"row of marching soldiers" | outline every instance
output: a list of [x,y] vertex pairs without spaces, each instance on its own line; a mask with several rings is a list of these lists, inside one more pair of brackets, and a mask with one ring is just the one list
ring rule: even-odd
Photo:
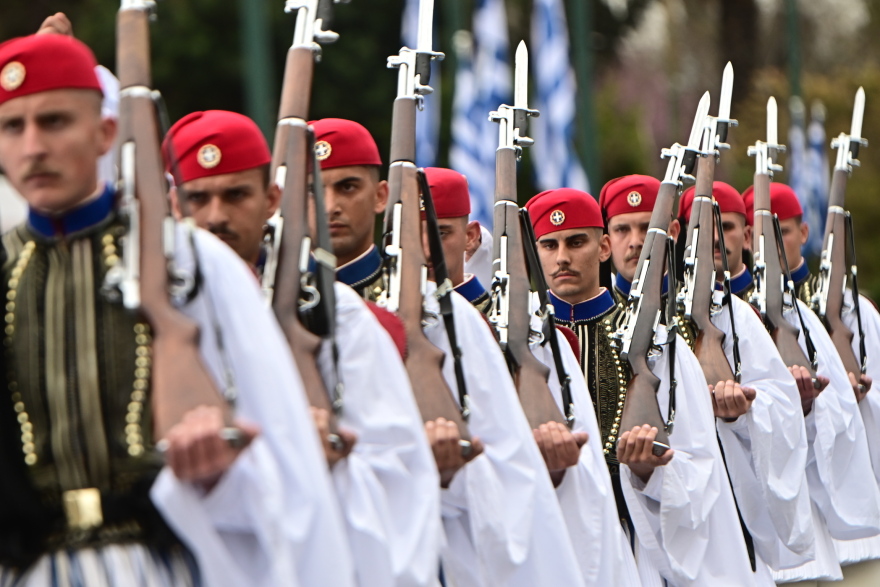
[[[413,342],[399,317],[378,304],[388,286],[386,252],[374,243],[374,224],[390,200],[379,151],[369,131],[353,120],[327,119],[310,122],[336,272],[334,345],[321,348],[316,361],[323,381],[342,382],[341,411],[308,406],[307,380],[259,287],[274,245],[265,225],[283,203],[267,141],[251,119],[228,111],[190,113],[172,125],[161,144],[166,170],[175,180],[168,195],[177,224],[166,233],[168,264],[188,288],[171,289],[174,310],[199,326],[199,357],[236,411],[230,423],[217,406],[195,406],[167,428],[157,428],[158,322],[128,308],[106,284],[133,249],[131,217],[120,214],[117,185],[99,180],[96,162],[115,145],[117,122],[101,115],[102,89],[91,50],[66,34],[39,34],[0,44],[0,167],[28,203],[27,221],[2,236],[3,399],[0,403],[0,585],[130,585],[537,586],[880,584],[880,404],[869,390],[880,365],[880,313],[865,299],[857,328],[851,295],[843,317],[867,347],[867,374],[848,372],[821,321],[802,303],[801,312],[818,356],[816,375],[804,366],[786,366],[762,320],[746,301],[754,284],[747,261],[754,215],[754,192],[714,182],[724,247],[716,245],[714,263],[730,272],[730,297],[719,296],[711,323],[725,334],[722,348],[737,377],[709,382],[692,348],[698,332],[681,316],[674,346],[658,331],[648,363],[660,382],[655,401],[669,419],[667,451],[655,451],[658,427],[621,425],[633,374],[616,341],[662,183],[636,174],[608,182],[598,197],[563,187],[537,194],[525,204],[558,329],[532,337],[531,352],[548,370],[547,382],[564,422],[532,423],[521,405],[510,367],[484,315],[491,311],[491,235],[470,218],[467,178],[448,169],[426,169],[449,280],[457,347],[453,350],[439,301],[445,293],[430,280],[425,286],[423,335],[446,354],[442,375],[457,401],[466,387],[467,441],[454,420],[421,417],[415,395],[422,382],[408,363]],[[799,252],[809,232],[793,190],[775,182],[769,188],[792,280],[805,300],[816,284]],[[686,191],[667,233],[674,237],[689,222],[695,191]],[[66,18],[49,18],[44,33],[68,32]],[[615,271],[614,283],[602,284],[608,260]]]

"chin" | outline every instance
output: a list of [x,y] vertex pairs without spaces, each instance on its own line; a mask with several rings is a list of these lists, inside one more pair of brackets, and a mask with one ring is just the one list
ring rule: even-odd
[[83,198],[78,198],[69,194],[63,194],[59,193],[55,190],[38,189],[36,190],[23,192],[22,194],[30,207],[47,214],[54,214],[63,212],[77,205]]

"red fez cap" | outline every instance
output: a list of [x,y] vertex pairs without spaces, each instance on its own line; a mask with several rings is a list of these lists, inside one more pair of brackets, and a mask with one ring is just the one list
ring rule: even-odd
[[233,112],[213,110],[192,113],[182,118],[171,127],[163,143],[163,155],[167,171],[175,176],[175,181],[186,182],[205,177],[237,172],[270,164],[271,157],[266,139],[255,123],[249,117]]
[[637,212],[652,212],[661,183],[657,178],[643,175],[628,175],[611,181],[605,184],[600,193],[599,205],[606,219],[622,214]]
[[471,211],[468,183],[464,175],[454,170],[442,168],[424,168],[438,218],[455,218],[468,216]]
[[45,34],[15,38],[0,45],[0,104],[15,98],[55,89],[83,89],[94,90],[103,94],[95,69],[97,63],[93,53],[84,43],[65,35]]
[[[716,181],[713,184],[713,197],[718,202],[721,213],[726,213],[730,212],[742,214],[748,220],[742,198],[735,188],[724,182]],[[686,222],[690,222],[690,214],[696,188],[692,186],[685,191],[680,199],[679,208],[679,217],[684,218]]]
[[316,143],[315,148],[322,170],[352,166],[382,166],[377,144],[367,129],[358,123],[343,119],[328,118],[310,122],[314,130]]
[[604,224],[599,206],[595,199],[588,193],[567,187],[543,192],[533,197],[525,206],[529,211],[537,239],[552,232],[578,228],[604,228]]
[[[783,183],[771,182],[770,187],[770,201],[771,213],[777,215],[780,221],[803,215],[803,210],[797,196],[791,187]],[[754,218],[754,187],[750,186],[742,195],[747,213],[746,217],[749,224],[752,225]]]

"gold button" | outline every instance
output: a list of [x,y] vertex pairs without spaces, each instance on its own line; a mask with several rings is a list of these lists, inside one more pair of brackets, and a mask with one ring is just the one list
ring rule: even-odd
[[22,448],[22,451],[26,454],[33,454],[35,450],[34,444],[32,443],[25,443]]
[[135,373],[134,371],[135,378],[142,379],[146,379],[149,375],[149,371],[145,368],[136,368]]
[[127,409],[129,413],[139,413],[143,410],[141,403],[137,402],[130,402]]
[[145,325],[140,323],[134,325],[134,332],[137,334],[143,334],[145,331]]
[[23,412],[18,415],[17,419],[20,424],[23,424],[28,421],[28,414],[25,412]]
[[13,324],[8,324],[5,328],[5,333],[7,336],[11,336],[15,333],[15,328]]
[[144,391],[148,388],[147,381],[144,379],[138,379],[134,382],[133,386],[135,390]]
[[28,433],[32,432],[33,428],[32,424],[30,422],[26,422],[22,424],[21,425],[21,429],[23,433]]
[[131,445],[140,444],[143,440],[140,434],[128,434],[126,438],[127,444]]
[[138,358],[137,358],[135,363],[138,368],[148,368],[150,365],[150,359],[149,359],[145,357],[140,357]]
[[21,435],[21,441],[24,443],[32,443],[34,439],[33,434],[28,432]]
[[138,334],[135,339],[136,344],[140,345],[144,345],[148,344],[148,337],[144,334]]
[[34,454],[27,454],[24,459],[26,464],[30,466],[36,464],[37,460],[37,456]]
[[5,322],[8,324],[13,324],[15,319],[14,314],[9,313],[5,315]]
[[129,455],[133,457],[137,457],[141,456],[144,452],[143,446],[137,444],[129,446],[128,451]]
[[12,290],[11,290],[7,292],[7,300],[12,301],[16,299],[17,292]]
[[13,278],[9,280],[8,285],[10,289],[17,289],[19,284],[19,280],[15,278]]
[[20,413],[25,411],[25,406],[23,402],[19,401],[14,404],[14,409],[16,413]]
[[118,256],[116,255],[109,255],[106,257],[105,264],[108,266],[112,266],[117,264],[119,260]]
[[138,346],[136,350],[136,355],[139,357],[145,357],[149,355],[149,350],[147,347],[143,346]]
[[130,424],[135,424],[139,422],[140,420],[140,414],[135,412],[129,412],[126,416],[126,422]]
[[139,434],[141,429],[139,425],[137,424],[128,424],[125,428],[125,432],[127,435],[134,434]]
[[146,398],[146,394],[142,391],[137,390],[139,391],[133,391],[131,395],[131,399],[132,401],[143,402]]

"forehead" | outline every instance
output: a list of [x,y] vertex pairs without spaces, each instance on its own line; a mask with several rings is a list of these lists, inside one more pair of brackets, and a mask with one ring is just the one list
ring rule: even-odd
[[538,238],[538,241],[564,241],[574,237],[579,237],[590,236],[590,232],[594,230],[600,230],[593,228],[582,228],[566,229],[552,232]]
[[745,217],[741,214],[737,212],[722,212],[721,215],[722,222],[726,224],[728,223],[732,223],[736,226],[741,228],[745,228]]
[[258,191],[262,191],[267,186],[263,186],[263,174],[260,167],[241,171],[217,175],[204,177],[184,182],[182,185],[183,190],[191,192],[221,192],[228,189],[244,187],[250,187]]
[[367,181],[372,181],[374,177],[374,173],[371,167],[364,166],[346,166],[322,170],[322,176],[325,183],[332,183],[348,179],[355,178]]
[[10,100],[0,105],[0,117],[5,118],[39,114],[52,111],[78,112],[89,111],[100,112],[101,96],[99,92],[93,90],[73,89],[56,89],[18,97]]
[[637,226],[649,224],[651,218],[652,212],[646,211],[641,211],[615,215],[608,220],[609,227],[616,226]]

